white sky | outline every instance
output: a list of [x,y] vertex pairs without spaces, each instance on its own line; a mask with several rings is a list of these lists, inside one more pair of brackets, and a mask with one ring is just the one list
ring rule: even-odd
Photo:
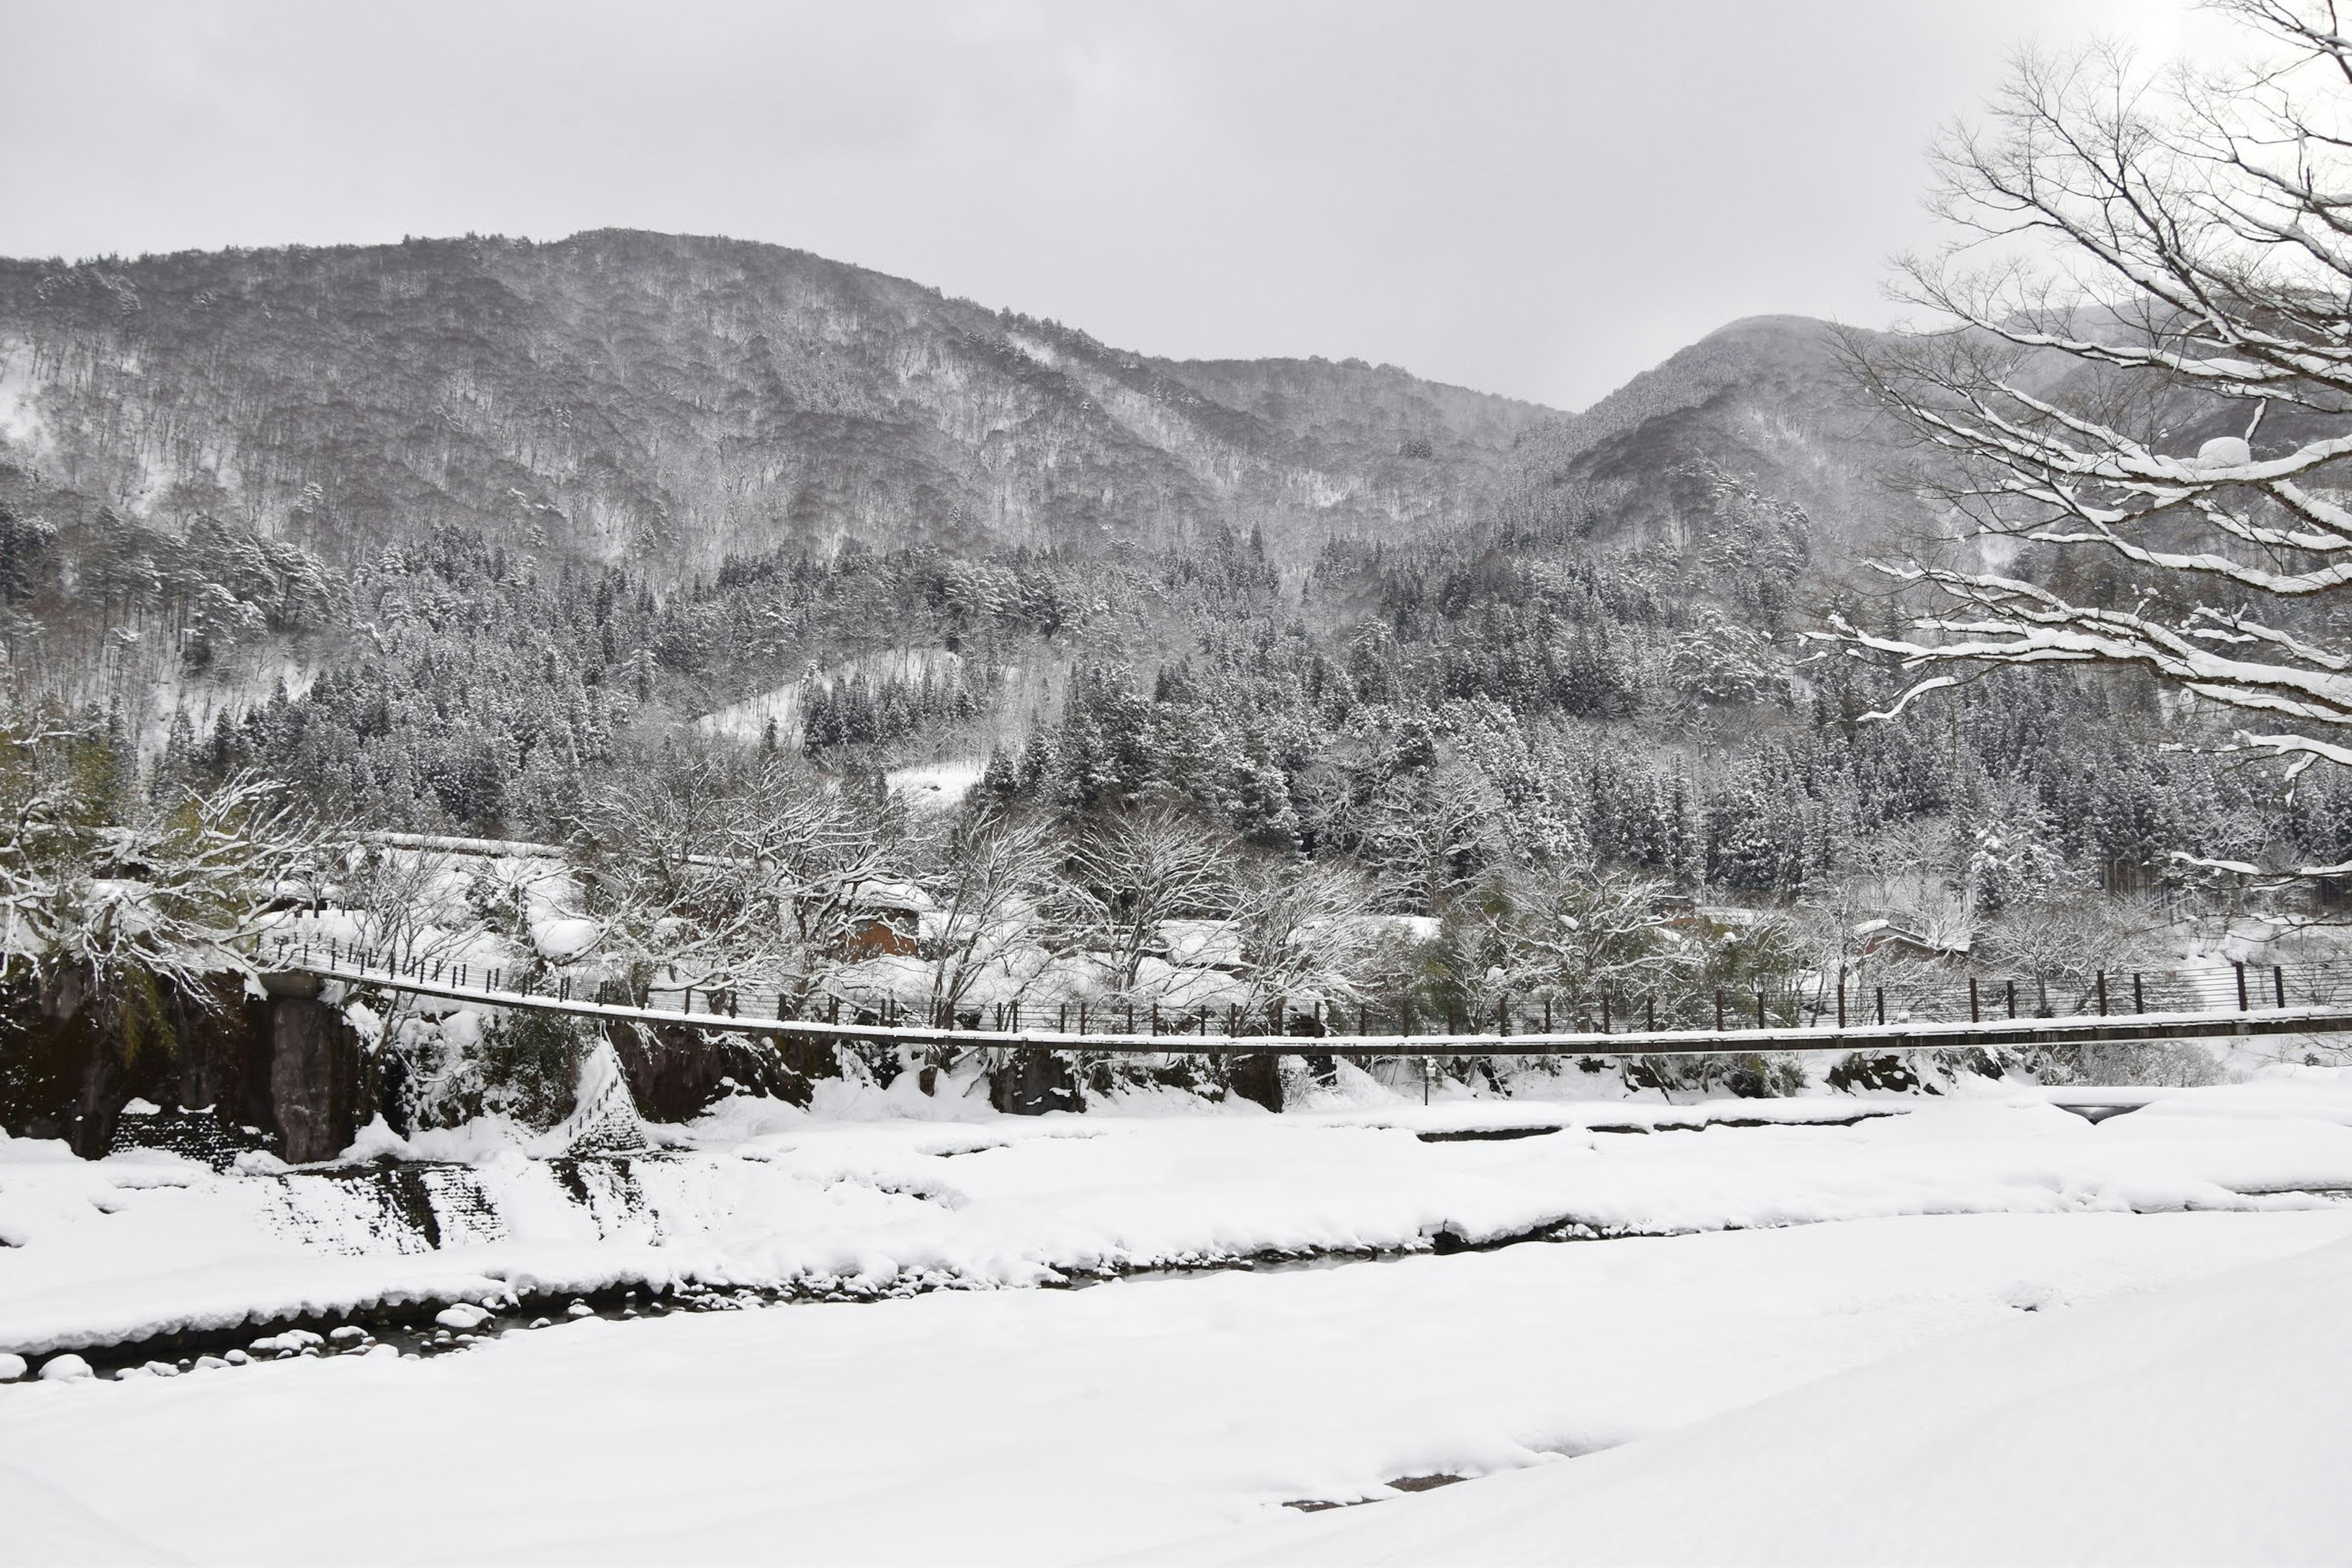
[[0,0],[0,255],[64,256],[489,232],[550,238],[604,225],[729,235],[795,246],[1077,326],[1116,345],[1175,356],[1355,355],[1477,387],[1576,407],[1728,319],[1771,310],[1879,321],[1886,258],[1932,237],[1918,209],[1927,138],[1983,99],[2016,47],[2116,35],[2159,57],[2226,36],[2179,0],[1570,0],[1231,4],[604,3],[249,3]]

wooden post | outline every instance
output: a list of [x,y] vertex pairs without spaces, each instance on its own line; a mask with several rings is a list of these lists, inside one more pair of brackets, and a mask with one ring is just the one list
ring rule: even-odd
[[2008,1016],[2013,1021],[2017,1016],[2015,980],[2012,977],[2005,983],[2005,995]]
[[1509,1031],[1508,999],[1499,1000],[1497,1006],[1497,1026],[1498,1035],[1507,1037]]
[[[1605,1035],[1612,1033],[1612,1015],[1610,999],[1604,989],[1601,998],[1601,1032]],[[1546,1011],[1549,1015],[1549,1005]]]
[[1846,973],[1843,964],[1837,977],[1837,1026],[1842,1030],[1847,1026],[1846,1006]]
[[2273,983],[2275,1005],[2282,1009],[2287,1005],[2284,979],[2283,966],[2273,964]]
[[1978,981],[1972,974],[1969,978],[1968,984],[1971,1019],[1972,1023],[1981,1022]]
[[1769,1027],[1766,1010],[1766,989],[1759,985],[1757,991],[1757,1010],[1758,1028]]
[[2235,974],[2239,1008],[2242,1012],[2249,1009],[2249,1005],[2244,965],[2242,962],[2233,964]]
[[1546,1034],[1551,1033],[1553,1028],[1552,1004],[1550,997],[1547,995],[1543,1003],[1543,1010],[1544,1030]]
[[2108,1004],[2106,980],[2104,971],[2099,971],[2096,975],[2096,985],[2099,1014],[2104,1016],[2108,1015]]
[[1655,1033],[1657,1027],[1656,1024],[1654,1004],[1654,994],[1644,997],[1645,1026],[1649,1032]]
[[2135,971],[2133,977],[2134,1013],[2146,1013],[2142,985],[2142,974]]
[[1879,1026],[1883,1026],[1885,1023],[1885,1014],[1884,986],[1874,987],[1875,995],[1876,1019]]
[[1724,994],[1720,988],[1716,988],[1715,996],[1716,1026],[1718,1033],[1726,1028]]

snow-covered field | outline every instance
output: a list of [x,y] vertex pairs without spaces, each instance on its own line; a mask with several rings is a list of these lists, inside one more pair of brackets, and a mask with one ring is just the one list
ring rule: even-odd
[[2342,1329],[2352,1310],[2352,1242],[2339,1241],[2310,1252],[2184,1284],[2001,1322],[1895,1353],[1648,1442],[1347,1516],[1269,1521],[1131,1561],[1193,1564],[1585,1563],[1857,1565],[1897,1563],[2336,1564],[2352,1556],[2352,1498],[2342,1480],[2352,1462],[2352,1364]]
[[[739,1102],[663,1158],[634,1163],[634,1191],[582,1194],[509,1150],[465,1173],[483,1202],[432,1251],[384,1230],[329,1175],[230,1176],[155,1154],[79,1163],[23,1141],[0,1147],[0,1349],[30,1352],[374,1303],[692,1279],[880,1294],[880,1300],[550,1326],[421,1361],[390,1350],[153,1377],[0,1386],[0,1561],[134,1560],[142,1550],[197,1562],[1089,1562],[1154,1551],[1181,1561],[2006,1561],[2297,1560],[2352,1539],[2352,1518],[2295,1479],[2347,1458],[2341,1331],[2352,1281],[2352,1083],[2309,1069],[2171,1094],[2096,1125],[2021,1089],[1970,1101],[1815,1100],[1681,1107],[1483,1101],[1273,1116],[1237,1110],[953,1121],[810,1115]],[[1076,1289],[1009,1289],[1187,1262],[1368,1250],[1384,1258],[1125,1279]],[[2187,1510],[2270,1536],[2147,1531]],[[1450,1250],[1565,1226],[1620,1238]],[[1490,1478],[1407,1499],[1387,1483],[1433,1475]],[[2139,1477],[2165,1497],[2137,1513],[2115,1500]],[[1534,1128],[1536,1136],[1425,1142],[1419,1134]],[[1282,1504],[1370,1500],[1376,1504],[1307,1515]],[[1890,1535],[1909,1509],[1934,1528]]]

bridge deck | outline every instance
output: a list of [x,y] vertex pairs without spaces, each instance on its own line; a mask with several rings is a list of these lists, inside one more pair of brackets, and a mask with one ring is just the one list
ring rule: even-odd
[[494,1006],[668,1026],[681,1026],[811,1040],[867,1040],[969,1047],[1034,1047],[1112,1054],[1329,1055],[1357,1057],[1549,1056],[1698,1056],[1765,1052],[1851,1052],[2025,1045],[2121,1043],[2255,1036],[2352,1032],[2352,1004],[1968,1021],[1654,1031],[1345,1035],[1078,1033],[1043,1029],[941,1029],[657,1008],[502,990],[419,975],[367,969],[314,959],[282,963],[280,973]]

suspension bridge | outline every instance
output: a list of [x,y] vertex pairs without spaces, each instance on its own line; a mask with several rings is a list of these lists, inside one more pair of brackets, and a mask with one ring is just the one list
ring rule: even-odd
[[1950,976],[1895,988],[1826,979],[1811,992],[1715,992],[1711,1022],[1658,1025],[1654,1002],[1598,997],[1567,1007],[1500,1002],[1470,1016],[1456,1008],[1437,1018],[1406,1005],[1187,1008],[1068,1004],[908,1010],[887,998],[844,1001],[677,986],[629,993],[610,980],[579,995],[567,977],[516,979],[499,968],[286,938],[273,944],[266,968],[276,974],[478,1005],[656,1026],[721,1030],[780,1038],[1129,1054],[1223,1054],[1365,1057],[1584,1056],[1696,1057],[1773,1052],[1872,1052],[2120,1043],[2352,1032],[2352,964],[2225,965],[2180,973],[2097,975],[2062,987],[2053,1002],[2048,977]]

